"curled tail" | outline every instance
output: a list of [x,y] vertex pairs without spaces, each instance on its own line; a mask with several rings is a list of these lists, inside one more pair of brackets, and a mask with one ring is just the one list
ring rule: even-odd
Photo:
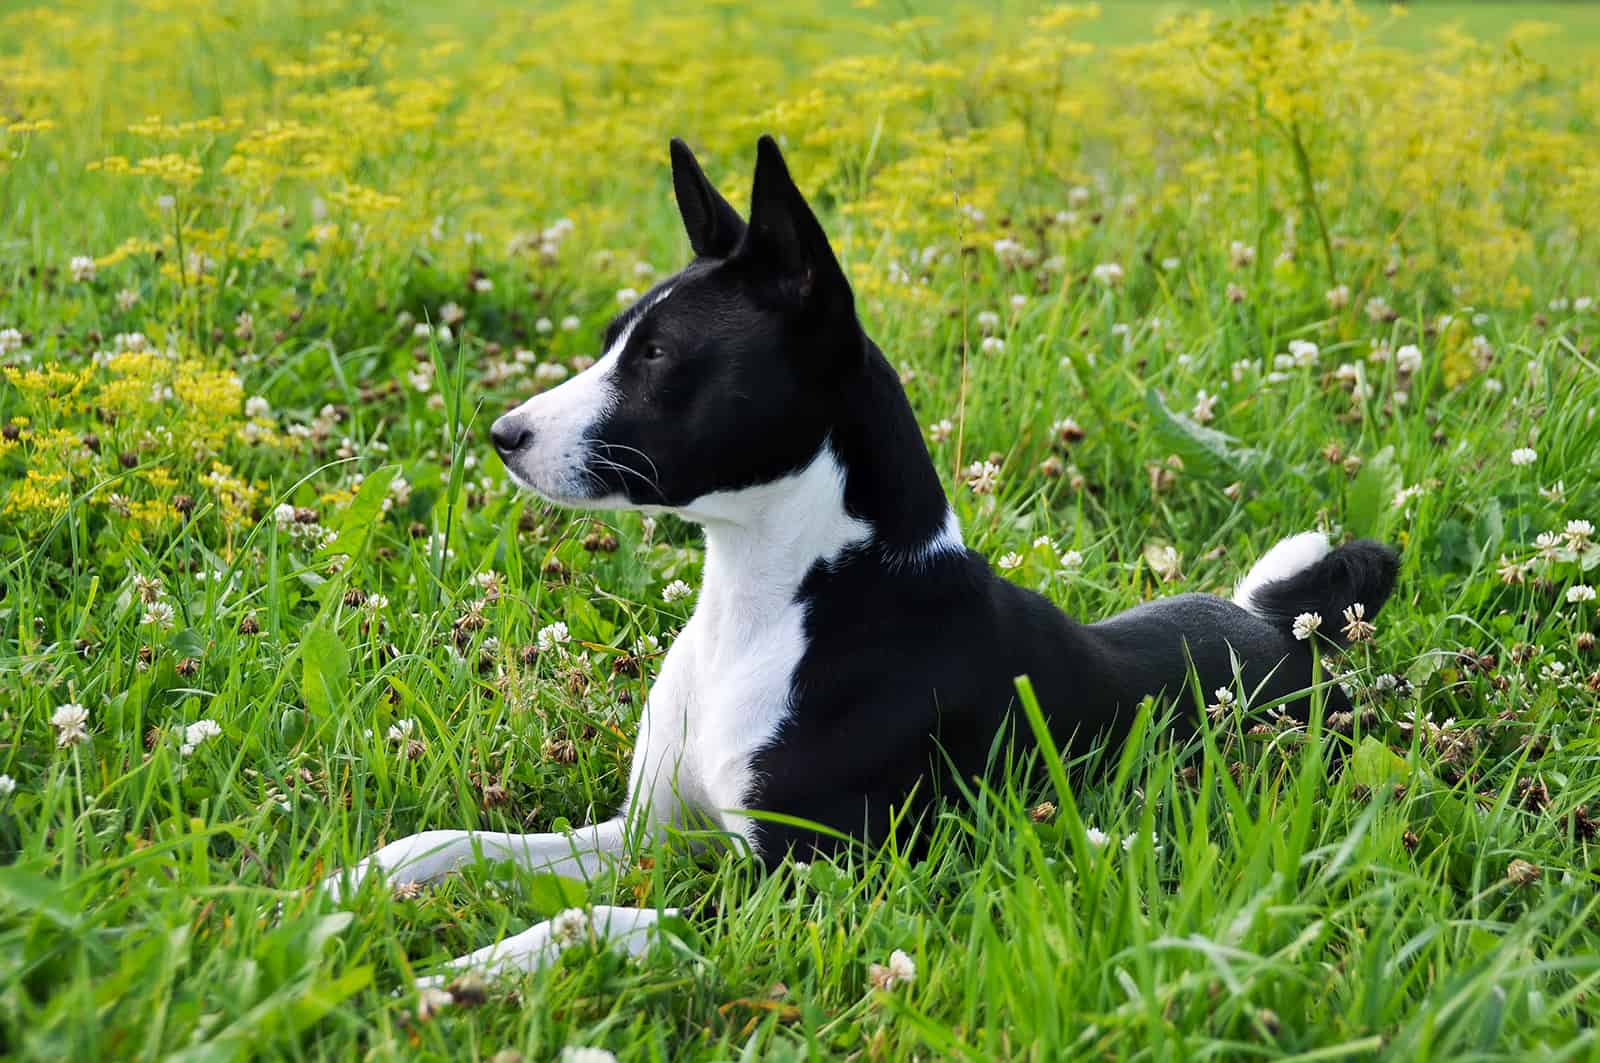
[[1280,541],[1257,562],[1236,588],[1232,601],[1249,612],[1287,630],[1299,615],[1309,613],[1319,616],[1318,636],[1344,647],[1345,610],[1359,603],[1365,620],[1372,620],[1393,591],[1399,564],[1399,554],[1393,547],[1370,540],[1356,540],[1332,549],[1322,532],[1305,532]]

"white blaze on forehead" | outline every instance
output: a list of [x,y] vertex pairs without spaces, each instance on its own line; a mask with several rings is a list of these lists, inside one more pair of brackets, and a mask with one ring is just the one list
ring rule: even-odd
[[552,500],[601,504],[607,501],[590,497],[591,480],[586,470],[592,428],[613,410],[619,398],[615,378],[616,366],[640,320],[672,292],[670,285],[655,295],[646,306],[631,315],[619,335],[594,365],[554,388],[534,396],[503,417],[531,432],[531,445],[507,459],[507,469],[515,482]]

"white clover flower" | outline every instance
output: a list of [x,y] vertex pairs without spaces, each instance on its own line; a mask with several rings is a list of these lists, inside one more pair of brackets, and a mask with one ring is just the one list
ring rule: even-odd
[[575,315],[568,315],[562,318],[560,325],[561,329],[568,332],[576,331],[581,325],[580,319]]
[[1597,597],[1597,591],[1591,586],[1579,584],[1569,587],[1566,593],[1566,600],[1572,604],[1586,603],[1595,601]]
[[454,999],[450,993],[443,989],[434,986],[430,986],[420,990],[416,1011],[418,1020],[424,1022],[430,1021],[435,1014],[454,1003]]
[[646,634],[637,639],[634,646],[636,654],[643,655],[653,655],[659,652],[660,646],[659,639],[653,635]]
[[1537,458],[1537,453],[1535,449],[1530,447],[1521,447],[1513,450],[1510,456],[1510,461],[1513,466],[1526,466],[1532,464]]
[[1411,500],[1424,494],[1425,490],[1421,484],[1402,487],[1396,492],[1392,500],[1392,508],[1399,509],[1408,504]]
[[1027,305],[1027,297],[1025,294],[1017,293],[1011,296],[1009,300],[1010,305],[1013,311],[1020,311]]
[[560,1063],[617,1063],[617,1057],[610,1050],[599,1047],[569,1045],[563,1048],[560,1057]]
[[1236,269],[1247,267],[1253,264],[1256,257],[1256,250],[1254,246],[1248,245],[1236,240],[1230,243],[1229,250],[1229,257],[1231,266]]
[[1303,641],[1309,640],[1321,625],[1322,619],[1319,614],[1307,612],[1298,615],[1294,618],[1292,629],[1293,636],[1298,640]]
[[555,362],[546,362],[537,366],[534,373],[535,380],[541,383],[552,384],[560,381],[566,378],[569,372],[566,366]]
[[1084,564],[1084,557],[1077,549],[1070,549],[1060,554],[1059,563],[1062,568],[1070,572],[1074,572],[1082,568]]
[[539,630],[536,635],[536,645],[539,652],[544,653],[571,640],[567,625],[563,622],[558,621],[544,627]]
[[1587,520],[1576,519],[1566,522],[1564,533],[1569,548],[1575,551],[1582,552],[1587,545],[1594,533],[1593,523]]
[[479,277],[473,280],[472,285],[473,290],[480,293],[485,293],[491,291],[494,286],[492,279],[485,277]]
[[1212,394],[1201,388],[1197,393],[1195,404],[1191,411],[1191,418],[1198,423],[1205,424],[1213,420],[1215,416],[1215,407],[1219,397]]
[[1115,288],[1121,285],[1125,278],[1124,270],[1117,262],[1097,264],[1090,272],[1094,280],[1111,288]]
[[1000,326],[1000,315],[993,310],[984,310],[977,314],[976,321],[979,328],[986,333],[994,333]]
[[252,419],[264,419],[272,417],[272,411],[270,403],[264,396],[250,396],[245,402],[244,407],[245,416]]
[[965,471],[965,478],[970,488],[977,494],[992,494],[998,484],[1000,468],[991,461],[973,462]]
[[1376,626],[1365,618],[1365,605],[1360,602],[1354,602],[1343,611],[1345,623],[1343,634],[1346,640],[1352,643],[1370,640],[1376,633]]
[[639,293],[636,289],[629,287],[625,287],[618,290],[615,294],[615,298],[617,303],[622,306],[628,306],[638,301]]
[[554,324],[549,317],[540,316],[535,323],[535,330],[538,335],[549,335],[554,329]]
[[1288,349],[1294,365],[1298,367],[1308,367],[1314,365],[1319,357],[1320,351],[1316,343],[1301,339],[1295,339],[1288,342]]
[[942,443],[948,440],[954,432],[953,422],[946,418],[939,421],[929,426],[929,435],[933,442]]
[[1162,259],[1160,263],[1163,270],[1169,272],[1177,270],[1181,265],[1181,259],[1175,256],[1170,256]]
[[1548,560],[1555,560],[1558,552],[1561,547],[1561,537],[1555,532],[1541,532],[1536,536],[1534,545],[1541,558]]
[[439,308],[438,317],[446,326],[458,324],[465,316],[465,310],[458,304],[452,301],[446,303]]
[[1329,307],[1337,310],[1345,307],[1350,303],[1351,293],[1349,285],[1341,284],[1328,290],[1325,294],[1325,299]]
[[403,743],[411,736],[415,728],[415,721],[409,718],[398,719],[387,729],[386,740],[391,743]]
[[1394,354],[1395,365],[1398,371],[1408,374],[1413,374],[1420,370],[1422,363],[1422,354],[1419,347],[1413,344],[1408,344],[1400,347]]
[[50,723],[57,731],[56,741],[58,746],[63,748],[75,745],[87,738],[86,732],[89,716],[88,710],[79,703],[69,702],[58,707],[52,715]]
[[981,352],[985,354],[997,354],[1002,353],[1005,349],[1005,342],[1002,338],[995,336],[988,336],[983,339],[980,346]]
[[180,756],[189,757],[201,744],[222,734],[221,728],[215,721],[208,719],[202,719],[185,727],[183,734],[183,739],[180,749]]
[[869,966],[868,976],[869,982],[873,987],[881,991],[892,990],[895,986],[914,982],[916,977],[915,965],[909,955],[902,950],[893,950],[887,965],[873,964]]
[[677,579],[669,583],[662,591],[662,599],[670,604],[686,598],[693,594],[692,588],[683,580]]
[[579,908],[570,908],[561,912],[551,920],[551,938],[559,947],[563,948],[579,943],[588,937],[590,929],[590,919],[587,912]]
[[1000,558],[997,564],[1000,569],[1008,571],[1020,567],[1023,561],[1022,555],[1012,550]]
[[116,305],[120,311],[127,312],[137,305],[141,298],[139,292],[133,289],[125,287],[116,292]]
[[75,256],[70,259],[69,267],[74,281],[80,283],[86,283],[94,280],[97,273],[97,265],[93,256]]
[[[1138,841],[1138,837],[1137,833],[1130,833],[1121,840],[1121,848],[1126,852],[1131,851]],[[1159,852],[1162,847],[1158,840],[1157,836],[1153,831],[1149,835],[1153,851]]]
[[171,628],[174,622],[175,610],[171,604],[163,601],[149,603],[141,619],[141,624],[157,626],[163,628]]
[[1039,535],[1032,541],[1032,549],[1042,549],[1053,550],[1053,544],[1049,536],[1043,535]]
[[1093,826],[1088,826],[1085,830],[1086,838],[1089,844],[1096,848],[1103,848],[1110,840],[1109,835]]
[[0,798],[8,797],[15,792],[17,783],[9,774],[0,773]]
[[0,356],[12,353],[21,349],[23,345],[23,334],[16,328],[9,327],[0,330]]

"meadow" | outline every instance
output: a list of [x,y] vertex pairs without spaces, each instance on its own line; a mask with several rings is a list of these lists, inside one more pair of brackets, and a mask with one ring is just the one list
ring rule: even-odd
[[[0,1054],[19,1059],[913,1059],[1593,1059],[1599,1051],[1600,683],[1600,423],[1600,27],[1591,8],[1560,4],[971,6],[662,4],[472,5],[87,0],[0,12]],[[669,191],[667,138],[681,134],[740,206],[760,132],[777,134],[850,272],[866,327],[901,372],[972,548],[1086,620],[1177,590],[1225,590],[1273,541],[1308,527],[1402,546],[1401,584],[1367,640],[1329,662],[1360,711],[1296,720],[1217,699],[1148,706],[1132,742],[1068,765],[1021,744],[1001,779],[948,802],[921,862],[893,843],[762,875],[751,861],[670,841],[590,883],[475,866],[423,892],[369,888],[338,906],[313,887],[385,842],[427,827],[546,831],[608,815],[622,797],[635,721],[661,655],[694,608],[699,533],[674,519],[558,511],[512,489],[485,436],[494,414],[588,365],[608,317],[689,256]],[[585,943],[523,980],[462,984],[437,1008],[409,987],[434,964],[572,907],[606,902],[681,907],[649,954],[631,961]],[[1203,736],[1185,746],[1162,737],[1170,713],[1197,714]]]

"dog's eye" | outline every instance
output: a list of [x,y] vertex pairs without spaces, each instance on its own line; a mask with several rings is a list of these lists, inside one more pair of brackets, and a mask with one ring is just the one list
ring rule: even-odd
[[648,342],[644,348],[644,357],[648,360],[657,360],[667,356],[667,349],[661,344],[654,342]]

